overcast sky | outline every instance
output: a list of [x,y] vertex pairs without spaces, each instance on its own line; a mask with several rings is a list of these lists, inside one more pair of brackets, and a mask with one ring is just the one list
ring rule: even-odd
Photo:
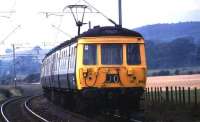
[[[74,22],[73,17],[69,14],[65,14],[65,16],[49,16],[47,19],[44,14],[39,12],[62,12],[63,8],[68,5],[77,3],[84,4],[81,0],[0,0],[0,43],[4,43],[0,45],[0,54],[6,46],[4,45],[10,45],[11,43],[27,45],[34,45],[43,43],[54,42],[58,44],[63,41],[69,39],[71,35],[72,37],[77,34],[77,29]],[[199,21],[200,17],[200,0],[122,0],[122,4],[123,26],[130,29],[146,25],[158,23],[172,23],[188,21]],[[86,0],[91,4],[103,13],[118,23],[118,0]],[[85,22],[91,21],[92,26],[99,25],[113,25],[99,14],[85,14]],[[7,11],[16,11],[12,14],[1,13]],[[86,30],[88,28],[88,24],[83,26],[82,31]],[[52,25],[63,30],[66,34],[57,29],[53,28]]]

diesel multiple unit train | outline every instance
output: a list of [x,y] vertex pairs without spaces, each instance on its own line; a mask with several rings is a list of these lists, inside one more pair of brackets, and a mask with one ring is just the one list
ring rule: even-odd
[[53,101],[61,101],[61,103],[79,111],[86,112],[90,111],[92,109],[96,111],[101,110],[114,110],[116,109],[125,112],[135,109],[139,106],[139,102],[144,90],[146,82],[146,73],[147,69],[146,64],[144,40],[141,34],[137,32],[120,27],[111,26],[107,27],[101,27],[97,26],[83,33],[76,37],[66,41],[53,49],[43,59],[41,71],[41,82],[45,95]]

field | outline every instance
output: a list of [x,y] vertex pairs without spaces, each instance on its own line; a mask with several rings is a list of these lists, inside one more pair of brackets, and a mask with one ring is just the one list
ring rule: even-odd
[[199,89],[200,89],[200,74],[195,74],[193,75],[184,75],[168,76],[164,76],[148,77],[147,80],[147,87],[164,87],[168,86],[169,87],[173,86],[174,88],[174,86],[187,87],[185,88],[189,87],[193,88],[195,87]]
[[173,68],[159,69],[154,69],[148,70],[148,76],[153,76],[153,75],[158,73],[162,71],[167,71],[170,73],[167,75],[176,75],[177,70],[179,75],[195,74],[199,74],[200,72],[200,67],[198,66],[196,67],[191,67],[177,68]]
[[11,86],[4,86],[0,85],[0,102],[8,98],[16,96],[21,96],[22,94],[22,90],[19,88],[15,88]]

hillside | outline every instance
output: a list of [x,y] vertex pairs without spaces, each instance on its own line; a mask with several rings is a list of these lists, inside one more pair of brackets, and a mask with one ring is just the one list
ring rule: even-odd
[[200,22],[180,22],[182,23],[165,24],[159,24],[149,25],[133,29],[139,32],[143,35],[146,40],[151,40],[155,42],[167,42],[171,41],[175,39],[184,37],[185,38],[193,38],[195,42],[200,42]]
[[[134,29],[135,30],[141,33],[144,37],[146,41],[146,51],[148,67],[151,70],[159,70],[163,72],[160,72],[161,75],[166,74],[172,74],[167,72],[170,70],[163,71],[165,70],[163,69],[172,69],[178,73],[175,74],[179,74],[179,71],[182,72],[181,68],[184,69],[182,68],[190,67],[190,69],[198,70],[195,68],[200,66],[200,22],[181,22],[183,23],[165,24],[159,24],[149,25]],[[191,70],[187,72],[191,75],[193,70]],[[197,72],[195,73],[200,72],[199,68],[198,71],[194,71]]]
[[195,44],[193,40],[188,38],[178,38],[170,42],[158,43],[156,43],[150,40],[146,42],[146,51],[148,66],[149,69],[161,69],[172,68],[191,67],[195,67],[200,66],[200,44]]
[[[17,80],[22,80],[25,78],[26,81],[31,82],[30,78],[32,78],[34,81],[33,77],[36,77],[37,82],[38,81],[40,70],[41,62],[45,55],[48,51],[50,49],[43,49],[38,46],[28,50],[16,51],[15,58],[15,64],[16,74]],[[12,50],[10,51],[7,50],[6,52],[7,52],[4,56],[0,58],[0,68],[1,66],[0,73],[0,84],[9,84],[10,81],[12,81],[13,75],[13,63]]]

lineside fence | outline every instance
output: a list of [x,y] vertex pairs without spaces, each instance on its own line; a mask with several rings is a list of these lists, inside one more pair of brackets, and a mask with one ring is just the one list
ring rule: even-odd
[[166,88],[158,87],[152,87],[146,88],[145,97],[145,101],[150,104],[159,104],[166,103],[179,104],[192,105],[196,105],[200,104],[200,89],[188,87],[187,88],[183,87],[179,87],[175,86],[176,87],[164,87]]

